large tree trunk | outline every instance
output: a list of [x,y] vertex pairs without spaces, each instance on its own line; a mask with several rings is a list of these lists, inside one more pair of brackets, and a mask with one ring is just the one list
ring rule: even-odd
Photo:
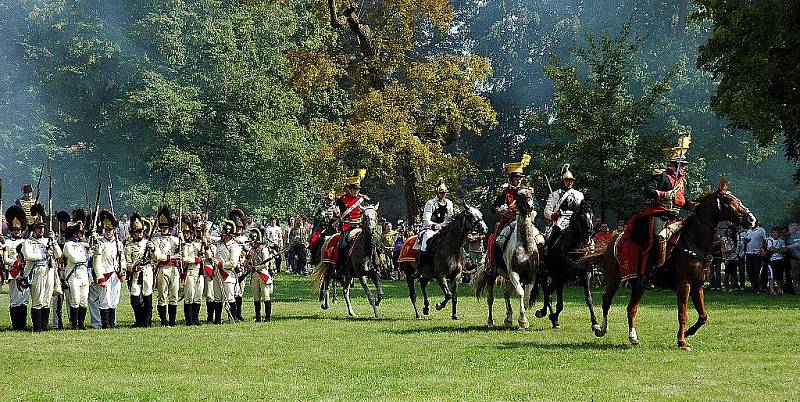
[[402,174],[405,184],[405,195],[407,218],[409,225],[413,224],[416,215],[421,214],[422,207],[418,189],[418,178],[415,169],[411,166],[406,165],[402,167]]

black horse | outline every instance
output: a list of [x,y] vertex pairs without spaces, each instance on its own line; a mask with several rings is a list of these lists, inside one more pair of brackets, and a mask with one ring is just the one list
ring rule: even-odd
[[[553,328],[560,328],[559,316],[563,308],[563,291],[565,284],[577,274],[584,291],[585,299],[589,312],[593,330],[599,329],[599,324],[595,316],[591,291],[591,284],[592,272],[591,265],[582,265],[576,264],[576,260],[583,256],[591,243],[594,231],[593,224],[593,213],[587,202],[581,202],[573,213],[568,226],[563,230],[559,230],[556,226],[547,242],[545,254],[543,260],[548,280],[541,281],[544,295],[544,306],[534,314],[539,318],[543,318],[550,311],[549,317]],[[555,311],[552,305],[552,294],[554,290],[557,298]]]

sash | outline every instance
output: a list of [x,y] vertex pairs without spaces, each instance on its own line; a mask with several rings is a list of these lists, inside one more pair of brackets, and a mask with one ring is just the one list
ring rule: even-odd
[[363,203],[364,199],[363,197],[360,197],[357,201],[352,204],[349,208],[339,215],[340,219],[344,217],[344,216],[348,216],[350,212],[351,212],[356,208],[360,206]]

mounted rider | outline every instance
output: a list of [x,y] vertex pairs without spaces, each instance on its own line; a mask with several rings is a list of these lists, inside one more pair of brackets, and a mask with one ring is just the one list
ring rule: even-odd
[[363,205],[369,198],[360,194],[361,186],[361,182],[364,178],[366,174],[366,169],[358,169],[357,174],[354,176],[344,178],[346,193],[336,200],[336,205],[340,211],[338,217],[340,221],[340,229],[341,236],[339,245],[342,250],[346,249],[348,243],[353,229],[360,228],[363,218]]
[[578,190],[574,188],[575,177],[570,170],[570,164],[563,164],[561,171],[561,188],[550,193],[545,207],[543,211],[544,218],[550,220],[553,225],[550,233],[548,237],[548,247],[545,249],[550,249],[557,241],[562,230],[566,229],[569,225],[572,216],[584,199],[584,194]]
[[318,265],[321,259],[322,248],[325,238],[336,233],[336,224],[340,211],[336,201],[336,195],[334,189],[329,189],[324,193],[322,203],[315,213],[313,224],[314,231],[311,237],[310,243],[311,257],[311,262],[312,266]]
[[693,210],[696,204],[686,200],[686,179],[684,166],[688,164],[686,156],[691,140],[691,135],[687,131],[679,134],[677,146],[663,149],[669,160],[667,168],[654,170],[645,189],[645,195],[648,200],[647,208],[640,215],[638,219],[646,218],[652,229],[654,243],[651,247],[646,272],[642,281],[642,286],[646,288],[652,288],[651,278],[656,269],[662,267],[666,261],[667,244],[670,238],[681,230],[684,224],[684,220],[679,220],[678,216],[681,209]]
[[518,189],[528,188],[521,183],[524,177],[523,170],[530,162],[531,156],[525,153],[519,162],[504,164],[503,167],[508,177],[508,182],[502,185],[498,191],[498,194],[490,209],[500,217],[495,225],[495,232],[489,237],[488,246],[487,273],[495,273],[495,269],[504,265],[502,252],[507,240],[511,233],[511,227],[508,225],[515,220],[517,212],[516,199]]
[[422,251],[426,251],[428,242],[442,227],[443,223],[454,215],[454,210],[452,201],[447,198],[448,189],[444,182],[443,178],[439,178],[436,189],[436,196],[428,200],[424,206],[422,218],[422,229],[420,235],[420,241],[414,244],[414,248]]

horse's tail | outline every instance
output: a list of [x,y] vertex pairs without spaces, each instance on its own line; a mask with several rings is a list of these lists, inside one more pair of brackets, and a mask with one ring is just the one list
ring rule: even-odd
[[489,280],[493,280],[486,274],[486,269],[484,265],[484,267],[479,268],[475,275],[473,283],[475,290],[476,297],[479,299],[482,297],[484,291]]
[[312,283],[314,292],[319,292],[322,288],[328,274],[327,270],[328,270],[327,266],[331,264],[320,262],[313,271],[311,275]]
[[613,250],[613,245],[619,235],[617,234],[612,237],[609,241],[596,243],[594,249],[588,252],[582,257],[577,260],[576,263],[581,264],[586,263],[595,264],[603,260],[606,253],[609,249]]

